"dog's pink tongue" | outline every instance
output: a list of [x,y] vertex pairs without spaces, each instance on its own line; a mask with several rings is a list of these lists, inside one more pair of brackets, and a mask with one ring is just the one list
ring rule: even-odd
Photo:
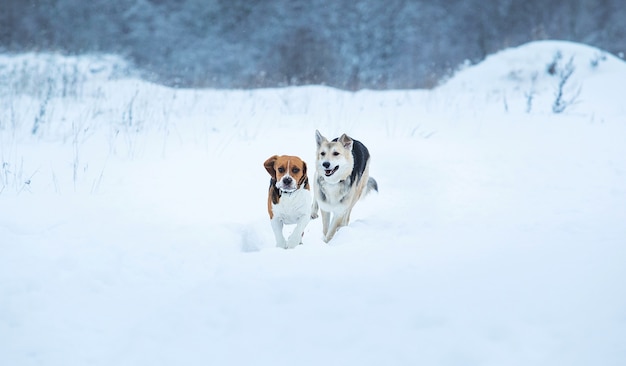
[[330,176],[336,172],[338,170],[339,166],[336,166],[334,169],[330,170],[325,170],[325,174],[326,176]]

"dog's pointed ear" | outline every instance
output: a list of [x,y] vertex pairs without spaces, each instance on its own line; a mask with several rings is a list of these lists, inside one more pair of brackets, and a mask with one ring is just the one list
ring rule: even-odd
[[274,166],[276,161],[278,157],[279,156],[275,155],[269,158],[264,162],[264,166],[267,171],[272,177],[274,179],[276,179],[276,172]]
[[344,147],[345,148],[351,151],[353,146],[353,142],[352,138],[351,138],[344,133],[340,136],[339,141]]
[[321,134],[317,129],[316,131],[316,142],[318,147],[320,147],[324,142],[328,142],[328,140],[322,135]]

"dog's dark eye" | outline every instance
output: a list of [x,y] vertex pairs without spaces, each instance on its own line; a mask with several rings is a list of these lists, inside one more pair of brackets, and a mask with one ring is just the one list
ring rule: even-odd
[[321,152],[320,154],[321,156],[325,156],[327,154],[325,152]]
[[279,173],[284,173],[285,171],[284,167],[279,167],[278,170]]
[[335,151],[334,153],[333,151],[333,156],[338,156],[339,154],[339,153]]
[[300,172],[300,169],[296,167],[295,167],[292,169],[292,173],[296,174]]

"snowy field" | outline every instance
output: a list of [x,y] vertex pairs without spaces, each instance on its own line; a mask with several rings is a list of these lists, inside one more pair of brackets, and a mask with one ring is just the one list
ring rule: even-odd
[[[121,60],[107,56],[63,57],[55,55],[0,55],[0,366],[129,365],[534,365],[626,365],[626,62],[587,46],[561,42],[536,42],[495,54],[478,65],[466,68],[435,90],[345,92],[321,86],[260,90],[174,90],[135,79]],[[329,245],[323,243],[319,218],[308,225],[303,245],[291,250],[276,249],[266,210],[268,177],[262,163],[273,154],[299,154],[309,165],[309,177],[313,176],[315,149],[314,129],[333,137],[345,132],[366,144],[372,155],[370,174],[379,182],[380,191],[357,204],[349,226],[341,229]]]

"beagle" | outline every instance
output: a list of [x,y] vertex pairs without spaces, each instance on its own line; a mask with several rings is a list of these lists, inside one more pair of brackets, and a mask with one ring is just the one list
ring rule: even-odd
[[[284,248],[293,248],[302,243],[303,232],[311,217],[310,209],[312,201],[307,173],[306,163],[296,156],[274,155],[265,161],[264,166],[271,177],[268,195],[268,211],[273,231],[275,235],[277,247]],[[283,224],[289,225],[296,224],[295,229],[286,241],[283,235]]]

